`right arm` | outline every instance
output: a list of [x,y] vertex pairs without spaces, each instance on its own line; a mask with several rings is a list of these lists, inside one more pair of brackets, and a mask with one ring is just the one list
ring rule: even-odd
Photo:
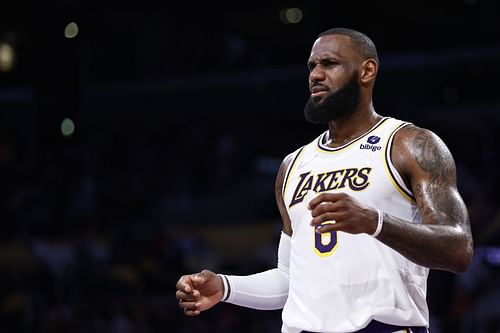
[[277,267],[260,273],[244,276],[220,275],[206,269],[199,273],[182,276],[177,283],[176,297],[179,301],[179,305],[187,316],[195,316],[222,301],[250,308],[266,310],[279,309],[283,307],[288,296],[288,271],[290,251],[291,222],[284,203],[282,191],[287,169],[293,158],[292,154],[288,155],[283,161],[279,169],[275,184],[275,198],[283,223],[283,228],[278,249],[278,262]]

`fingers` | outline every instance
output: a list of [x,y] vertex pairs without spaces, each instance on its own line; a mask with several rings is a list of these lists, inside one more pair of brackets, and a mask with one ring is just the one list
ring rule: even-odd
[[196,279],[195,275],[185,275],[187,276],[182,276],[179,280],[176,285],[177,290],[176,293],[176,298],[180,301],[189,301],[198,300],[200,297],[200,292],[193,287],[193,279],[197,280]]
[[194,274],[186,275],[182,276],[178,281],[176,285],[176,288],[183,291],[187,293],[191,293],[195,288],[195,287],[200,285],[204,283],[211,278],[214,273],[208,270],[203,270],[202,272]]
[[322,203],[316,206],[311,212],[311,214],[313,218],[321,215],[328,212],[333,212],[337,211],[339,207],[339,203],[326,202],[322,202]]
[[196,276],[203,280],[203,282],[207,281],[215,277],[216,275],[215,273],[209,270],[204,269]]
[[191,293],[193,289],[192,284],[192,279],[193,275],[185,275],[181,277],[176,284],[176,288],[179,290],[183,291],[186,293]]
[[348,195],[344,193],[333,193],[323,192],[325,193],[321,193],[309,202],[308,209],[313,210],[319,205],[322,203],[335,202],[344,198],[348,198]]
[[193,288],[193,280],[199,279],[197,277],[197,273],[192,275],[188,275],[182,276],[179,280],[176,285],[177,290],[176,293],[176,298],[180,301],[198,301],[200,297],[200,292]]
[[180,290],[179,289],[176,293],[176,298],[180,301],[199,301],[200,299],[200,295],[199,291],[195,290],[191,293],[187,293]]
[[377,221],[377,213],[372,209],[361,204],[346,193],[329,193],[325,192],[320,194],[310,201],[308,208],[311,210],[312,219],[310,225],[316,227],[315,232],[322,233],[334,231],[341,231],[353,234],[364,233],[369,233],[373,228],[373,223],[370,221]]
[[347,212],[342,209],[342,203],[338,201],[334,202],[324,202],[316,206],[311,213],[312,219],[310,224],[313,226],[318,226],[325,223],[335,223],[344,220],[346,217]]
[[176,293],[176,297],[179,302],[179,307],[183,309],[184,313],[189,316],[198,316],[201,312],[201,296],[200,292],[192,287],[193,280],[197,280],[201,278],[196,274],[185,276],[180,278],[176,285],[177,289]]
[[327,212],[313,218],[310,222],[311,226],[319,226],[325,223],[336,223],[338,219],[338,213],[334,212]]
[[346,230],[348,226],[346,222],[326,222],[315,227],[315,232],[320,234],[335,231],[341,231]]
[[188,316],[196,316],[200,314],[202,310],[202,297],[199,288],[203,286],[212,278],[217,275],[211,271],[205,270],[199,273],[187,275],[182,276],[178,281],[176,285],[177,290],[176,293],[176,297],[179,302],[179,307],[183,309],[184,313]]
[[[344,221],[349,215],[349,195],[342,193],[321,193],[312,200],[311,199],[310,206],[312,218],[310,225],[315,226],[319,226],[326,223],[333,223],[337,224],[341,221]],[[317,231],[321,230],[339,230],[339,226],[331,226],[326,229],[322,226]]]
[[196,316],[200,314],[201,312],[201,302],[187,301],[180,300],[179,303],[179,307],[183,309],[184,313],[189,316]]
[[345,202],[342,200],[348,196],[342,193],[322,193],[310,202],[311,213],[312,217],[310,224],[315,227],[315,232],[320,233],[343,230],[345,223],[339,223],[346,218],[346,213],[342,208]]
[[203,270],[201,272],[187,276],[187,280],[183,281],[188,283],[190,287],[189,289],[194,290],[198,287],[205,284],[211,280],[213,278],[217,276],[216,274],[209,270]]

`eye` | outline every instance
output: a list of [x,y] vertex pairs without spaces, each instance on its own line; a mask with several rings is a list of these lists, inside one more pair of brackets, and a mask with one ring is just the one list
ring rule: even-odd
[[322,67],[320,68],[327,69],[332,68],[340,64],[336,61],[331,59],[324,59],[317,62],[312,62],[314,61],[308,62],[307,66],[310,72],[312,72],[317,65],[319,65]]
[[324,66],[326,68],[330,68],[334,67],[338,65],[338,62],[337,62],[333,60],[325,60],[323,61],[322,62],[322,66]]

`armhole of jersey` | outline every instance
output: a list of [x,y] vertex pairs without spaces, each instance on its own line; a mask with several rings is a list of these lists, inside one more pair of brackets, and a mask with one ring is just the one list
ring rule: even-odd
[[406,185],[397,169],[392,162],[391,155],[393,141],[396,133],[402,128],[411,124],[407,122],[404,122],[395,128],[390,135],[385,150],[385,163],[387,172],[391,181],[400,194],[401,194],[408,200],[413,203],[416,201],[414,196],[412,192]]
[[288,183],[290,174],[292,173],[299,158],[299,157],[302,153],[305,147],[306,146],[303,146],[297,150],[295,154],[295,156],[290,164],[287,169],[285,177],[283,184],[282,193],[283,198],[285,197],[285,193],[287,188]]

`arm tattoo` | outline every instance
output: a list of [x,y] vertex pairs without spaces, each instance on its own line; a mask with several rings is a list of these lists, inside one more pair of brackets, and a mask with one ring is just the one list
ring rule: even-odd
[[423,266],[434,268],[460,272],[465,270],[473,252],[473,246],[467,210],[456,186],[456,171],[452,155],[444,143],[435,135],[429,131],[414,127],[410,127],[405,129],[400,148],[404,157],[403,161],[408,162],[403,170],[408,176],[423,221],[423,225],[412,224],[393,216],[384,216],[384,228],[378,239],[391,247],[409,259]]
[[[430,133],[420,131],[416,136],[413,143],[414,155],[419,166],[422,170],[429,174],[428,182],[421,184],[417,184],[415,190],[418,204],[423,216],[436,223],[444,223],[443,219],[457,222],[461,220],[460,206],[458,207],[455,197],[451,196],[449,191],[450,187],[455,187],[456,179],[456,174],[454,162],[450,152],[441,140],[439,140]],[[422,204],[425,200],[426,204]]]
[[425,133],[421,133],[416,135],[414,142],[416,151],[417,152],[416,159],[421,168],[426,172],[430,173],[432,182],[444,182],[449,183],[449,181],[454,180],[453,173],[453,161],[451,156],[442,142],[438,142],[429,134]]

